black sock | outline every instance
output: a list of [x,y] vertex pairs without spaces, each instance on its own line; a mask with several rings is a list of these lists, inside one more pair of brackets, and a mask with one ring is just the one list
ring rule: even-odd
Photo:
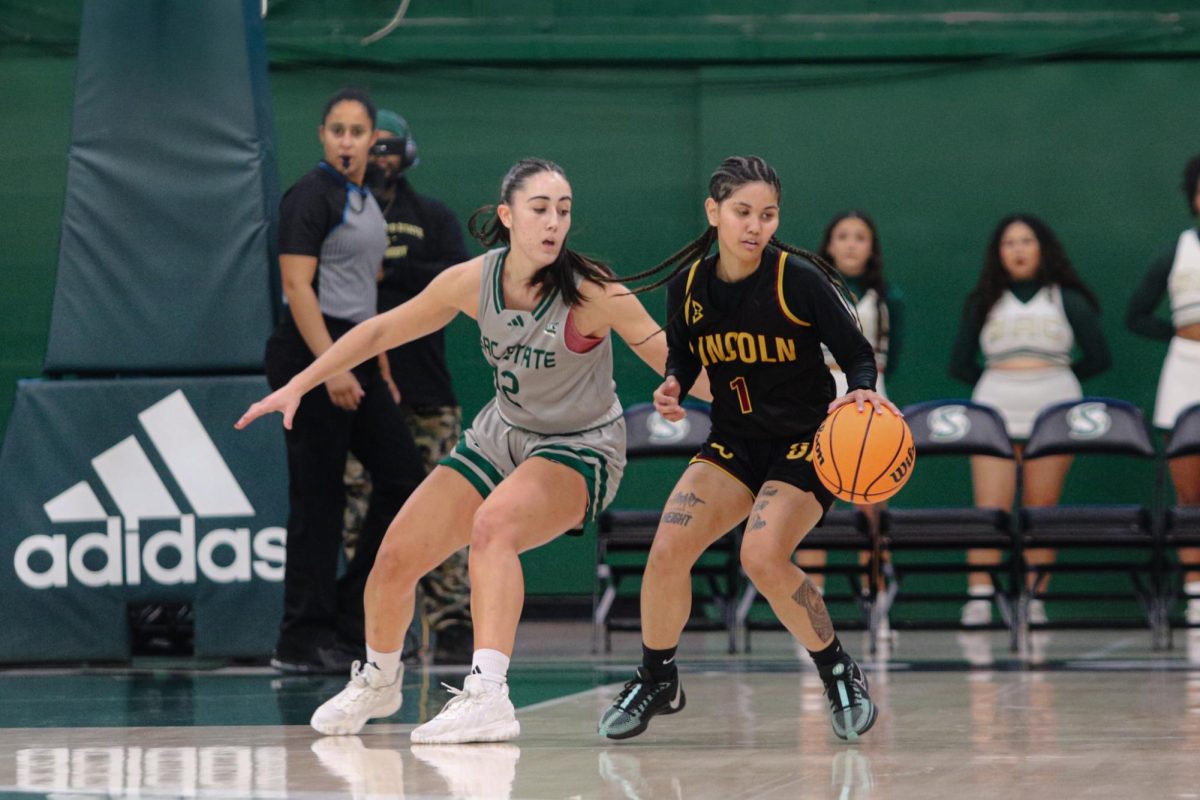
[[818,667],[826,667],[831,666],[837,662],[844,654],[841,644],[836,634],[829,645],[818,651],[808,651],[811,657]]
[[655,681],[664,682],[673,678],[677,672],[675,658],[677,647],[660,650],[649,649],[643,642],[642,648],[643,652],[643,665]]

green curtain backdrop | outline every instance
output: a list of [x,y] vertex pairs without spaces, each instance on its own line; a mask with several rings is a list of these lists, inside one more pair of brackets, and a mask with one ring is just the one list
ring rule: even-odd
[[[1058,231],[1072,259],[1101,298],[1115,368],[1085,385],[1086,391],[1129,399],[1149,409],[1165,347],[1125,333],[1121,319],[1129,290],[1153,257],[1190,222],[1177,187],[1183,163],[1200,150],[1200,110],[1193,101],[1200,69],[1196,11],[1144,10],[1133,2],[1060,2],[1033,12],[1025,2],[992,3],[973,17],[971,4],[770,4],[781,13],[767,16],[765,4],[665,4],[650,18],[628,3],[606,4],[603,18],[571,10],[573,3],[448,3],[438,11],[461,25],[427,20],[368,47],[359,40],[388,21],[395,4],[369,1],[349,20],[329,3],[273,3],[267,35],[280,186],[289,186],[321,156],[315,134],[323,101],[344,84],[360,85],[410,120],[423,161],[410,175],[415,186],[446,201],[464,220],[475,207],[495,201],[500,178],[513,160],[530,154],[554,158],[568,170],[576,197],[573,244],[628,273],[655,263],[701,231],[704,184],[719,158],[734,152],[758,152],[776,163],[784,179],[782,237],[812,247],[830,215],[849,206],[866,209],[879,222],[888,274],[908,298],[909,335],[901,369],[888,386],[901,403],[969,393],[945,374],[950,338],[994,222],[1016,209],[1039,213]],[[15,377],[39,372],[61,206],[73,63],[69,18],[50,19],[44,41],[0,46],[0,69],[18,80],[0,82],[0,99],[23,124],[0,130],[0,158],[11,180],[0,186],[0,196],[15,213],[0,220],[9,268],[1,271],[0,423],[8,409]],[[526,560],[531,593],[587,593],[591,586],[592,543],[589,537],[557,543]],[[1154,468],[1080,464],[1068,480],[1066,501],[1150,500]],[[447,342],[455,381],[468,418],[484,403],[491,389],[470,321],[453,322]],[[927,461],[897,501],[901,505],[970,500],[964,465]],[[679,468],[645,469],[623,487],[619,503],[654,504],[664,497]],[[623,348],[617,348],[617,381],[626,404],[648,398],[656,378]],[[651,294],[646,305],[661,319],[664,298]],[[433,14],[433,6],[414,1],[413,14]]]

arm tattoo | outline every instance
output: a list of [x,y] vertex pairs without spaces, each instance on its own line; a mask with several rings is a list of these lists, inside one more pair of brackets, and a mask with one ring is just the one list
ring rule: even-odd
[[794,602],[806,610],[813,628],[821,642],[826,642],[832,639],[834,632],[833,624],[821,595],[817,587],[810,577],[806,575],[804,581],[791,598]]
[[750,532],[766,527],[768,523],[759,516],[754,514],[746,530]]

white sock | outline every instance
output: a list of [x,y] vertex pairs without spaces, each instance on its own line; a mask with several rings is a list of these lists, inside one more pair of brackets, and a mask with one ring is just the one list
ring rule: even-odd
[[1200,581],[1190,581],[1185,584],[1185,590],[1188,594],[1195,595],[1200,595]]
[[993,596],[994,592],[994,587],[987,584],[981,584],[977,585],[972,585],[968,587],[968,594],[974,598],[989,598]]
[[401,650],[386,653],[374,650],[368,643],[367,648],[367,661],[375,666],[385,676],[393,682],[399,675],[402,667],[401,660]]
[[480,675],[481,679],[492,689],[497,689],[506,683],[507,670],[511,659],[502,652],[490,649],[474,650],[471,673]]

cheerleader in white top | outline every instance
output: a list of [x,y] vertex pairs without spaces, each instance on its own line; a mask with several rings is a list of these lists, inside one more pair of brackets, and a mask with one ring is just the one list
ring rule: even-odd
[[[1003,418],[1023,473],[1023,504],[1029,506],[1057,505],[1071,461],[1070,456],[1051,456],[1024,463],[1019,458],[1038,411],[1049,405],[1082,397],[1080,382],[1107,369],[1112,361],[1099,321],[1099,303],[1077,274],[1056,235],[1045,222],[1030,214],[1015,214],[1000,221],[991,237],[978,283],[966,302],[951,360],[950,375],[975,386],[972,400],[996,408]],[[972,456],[971,465],[976,507],[1011,509],[1015,499],[1016,475],[1008,460]],[[994,589],[988,572],[974,572],[969,576],[969,592],[974,598],[963,607],[963,623],[970,626],[989,623]],[[1000,562],[1000,554],[992,549],[968,551],[968,564],[992,567]],[[1045,548],[1026,551],[1026,560],[1033,565],[1053,564],[1054,552]],[[1044,607],[1035,599],[1029,612],[1032,621],[1044,621]]]
[[[1149,268],[1129,301],[1126,318],[1127,327],[1137,334],[1169,343],[1158,386],[1153,423],[1169,437],[1179,414],[1187,407],[1200,402],[1200,237],[1197,226],[1193,226],[1183,232]],[[1200,456],[1173,458],[1169,466],[1179,505],[1200,505]],[[1192,216],[1200,218],[1200,157],[1196,155],[1185,167],[1182,188]],[[1200,570],[1191,570],[1185,576],[1186,590],[1190,598],[1187,611],[1188,623],[1200,625]],[[1200,564],[1200,549],[1186,548],[1180,551],[1181,563]],[[1155,315],[1155,310],[1164,296],[1169,296],[1171,317],[1169,322]]]
[[[884,279],[883,260],[877,226],[870,216],[860,210],[849,210],[836,214],[826,226],[817,254],[836,267],[856,300],[855,309],[863,334],[875,351],[877,371],[876,391],[886,397],[885,378],[894,374],[903,339],[903,300],[896,287]],[[837,386],[837,396],[844,395],[848,390],[846,377],[830,351],[823,346],[824,358]],[[827,563],[824,551],[800,551],[796,561],[803,567],[822,567]],[[866,515],[873,536],[878,536],[880,512],[885,503],[860,505]],[[814,582],[823,587],[823,575],[813,574]],[[870,554],[865,552],[860,555],[860,563],[866,563]]]

